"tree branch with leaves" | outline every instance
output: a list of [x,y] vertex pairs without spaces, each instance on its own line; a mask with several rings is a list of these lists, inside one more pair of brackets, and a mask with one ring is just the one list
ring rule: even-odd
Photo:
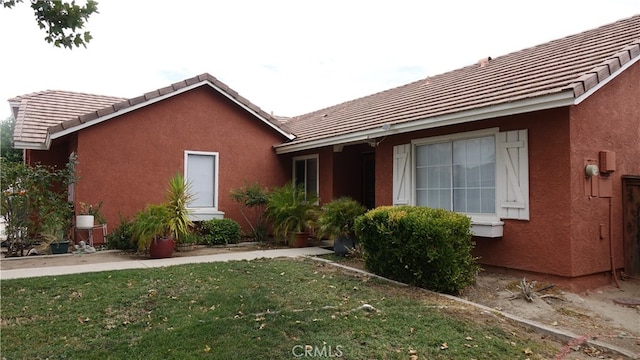
[[[57,47],[63,47],[71,49],[82,46],[86,48],[86,44],[89,43],[92,37],[89,31],[81,31],[92,14],[98,13],[97,8],[98,3],[93,0],[88,0],[84,6],[77,5],[75,0],[69,2],[57,0],[31,0],[30,2],[38,25],[40,29],[44,29],[46,33],[45,41],[52,44]],[[8,9],[13,8],[16,4],[24,2],[23,0],[0,0],[0,5]]]

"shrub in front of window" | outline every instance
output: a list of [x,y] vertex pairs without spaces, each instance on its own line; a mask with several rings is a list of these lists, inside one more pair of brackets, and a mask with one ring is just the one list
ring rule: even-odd
[[241,230],[240,226],[236,221],[226,218],[221,219],[213,219],[202,222],[202,237],[205,244],[210,245],[223,245],[233,243],[238,243],[241,237]]
[[451,294],[455,294],[474,282],[479,266],[471,253],[475,243],[471,240],[470,219],[465,215],[441,209],[406,206],[386,206],[371,210],[356,220],[356,231],[364,250],[365,265],[371,271],[382,276],[435,291]]

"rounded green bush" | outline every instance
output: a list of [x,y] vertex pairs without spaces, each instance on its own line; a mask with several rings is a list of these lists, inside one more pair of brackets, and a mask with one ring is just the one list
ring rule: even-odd
[[236,221],[226,218],[221,219],[213,219],[202,222],[202,234],[204,243],[208,245],[220,245],[234,243],[238,243],[241,237],[241,227]]
[[356,230],[364,250],[365,265],[370,270],[379,275],[435,291],[454,294],[474,282],[479,266],[471,253],[475,244],[471,239],[470,218],[462,214],[440,209],[406,206],[385,206],[371,210],[356,220]]

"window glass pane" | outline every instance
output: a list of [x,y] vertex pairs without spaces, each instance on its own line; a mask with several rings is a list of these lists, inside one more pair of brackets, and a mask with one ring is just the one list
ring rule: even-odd
[[416,191],[416,205],[419,206],[428,206],[427,197],[427,191],[422,189],[420,189]]
[[489,136],[480,138],[456,140],[451,142],[422,145],[416,147],[416,205],[450,209],[461,212],[478,213],[495,213],[495,136]]
[[439,190],[428,190],[426,191],[427,197],[426,206],[434,208],[440,208],[439,194]]
[[467,192],[467,207],[466,211],[472,213],[481,213],[480,208],[481,210],[480,203],[480,190],[474,189],[468,189]]
[[437,165],[440,163],[439,154],[438,144],[430,144],[423,147],[426,149],[426,153],[427,157],[425,166],[426,165]]
[[305,174],[306,170],[305,167],[306,163],[305,160],[296,160],[294,163],[294,177],[295,185],[298,186],[305,183]]
[[478,139],[467,139],[469,140],[464,140],[466,147],[467,163],[470,164],[476,164],[480,162],[480,140]]
[[430,167],[426,168],[427,172],[427,182],[425,187],[432,189],[440,187],[440,181],[439,183],[440,173],[440,167],[435,166],[437,167]]
[[441,189],[442,188],[450,189],[452,185],[451,184],[451,170],[452,172],[451,166],[442,166],[440,167],[439,168],[439,180],[438,185]]
[[424,145],[422,146],[417,146],[416,149],[416,166],[419,167],[427,166],[428,162],[427,161],[428,146]]
[[428,183],[427,180],[427,168],[417,168],[416,171],[416,188],[426,188]]
[[487,163],[482,165],[481,170],[481,182],[480,186],[483,187],[494,187],[495,185],[495,162],[491,163]]
[[438,207],[448,210],[452,210],[451,201],[451,190],[447,189],[448,190],[440,190],[439,193],[439,203],[440,205]]
[[451,165],[452,161],[452,144],[450,143],[443,143],[441,144],[437,144],[439,152],[439,160],[438,164],[441,165]]
[[214,207],[215,201],[214,197],[216,192],[214,191],[215,185],[215,156],[211,155],[188,154],[187,159],[187,181],[189,181],[191,185],[191,189],[193,196],[193,200],[188,206],[193,208],[204,207]]
[[481,139],[481,157],[480,161],[483,163],[495,163],[495,137],[485,137]]
[[466,190],[462,189],[454,189],[454,205],[453,210],[455,211],[462,212],[466,212]]
[[480,186],[480,168],[481,167],[476,164],[474,165],[467,165],[466,171],[467,177],[467,184],[466,182],[467,187],[471,188],[475,188]]
[[494,213],[495,211],[495,189],[484,189],[482,190],[481,191],[481,212],[486,213]]
[[310,158],[302,159],[296,159],[293,164],[294,180],[296,186],[302,186],[304,190],[305,194],[310,194],[317,195],[318,189],[318,159],[314,157]]
[[463,165],[454,165],[453,168],[453,186],[454,188],[458,188],[465,187],[466,185],[466,171]]
[[317,195],[318,174],[317,173],[317,158],[311,158],[307,160],[307,164],[306,189],[306,193],[309,194]]

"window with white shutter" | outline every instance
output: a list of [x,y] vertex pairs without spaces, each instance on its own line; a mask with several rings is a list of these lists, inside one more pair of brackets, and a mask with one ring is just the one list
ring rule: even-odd
[[393,205],[409,205],[411,197],[412,166],[410,157],[411,153],[411,144],[395,145],[393,151]]
[[498,166],[497,179],[497,214],[500,218],[507,219],[512,219],[529,220],[529,189],[528,154],[528,143],[527,130],[514,130],[516,131],[499,132],[496,137]]
[[529,220],[528,166],[527,130],[500,132],[496,128],[415,140],[410,144],[396,145],[393,150],[393,205],[413,205],[443,208],[467,214],[472,220],[472,231],[476,236],[493,237],[502,237],[502,219]]

